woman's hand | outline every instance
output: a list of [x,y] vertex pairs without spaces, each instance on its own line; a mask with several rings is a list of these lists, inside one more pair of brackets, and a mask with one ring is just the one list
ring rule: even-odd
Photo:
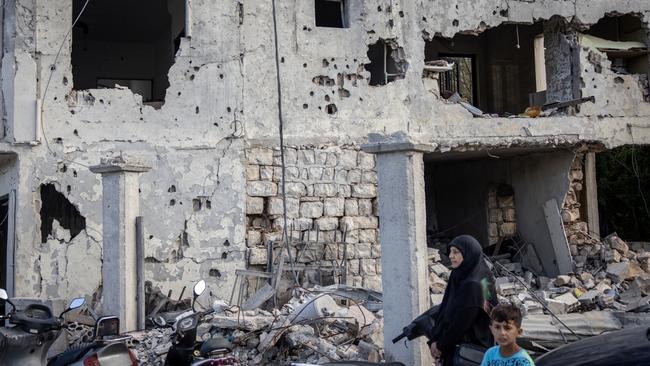
[[441,353],[439,349],[437,348],[437,344],[436,342],[432,342],[430,346],[431,355],[436,359],[440,358],[441,357]]

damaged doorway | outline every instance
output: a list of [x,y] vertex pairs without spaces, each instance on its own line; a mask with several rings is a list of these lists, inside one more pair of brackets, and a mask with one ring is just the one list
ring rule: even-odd
[[169,82],[167,76],[180,45],[181,38],[185,36],[185,0],[158,1],[152,0],[129,1],[125,0],[103,1],[91,1],[82,12],[86,0],[73,0],[73,18],[81,15],[73,30],[72,49],[72,65],[74,89],[79,90],[101,88],[125,87],[142,96],[144,102],[155,107],[162,105]]
[[[563,247],[558,247],[551,235],[544,210],[549,201],[555,202],[558,216],[560,207],[569,189],[570,182],[568,176],[574,157],[573,151],[554,149],[511,148],[499,150],[425,154],[425,186],[427,218],[427,235],[428,245],[445,251],[447,243],[457,235],[468,234],[477,238],[489,255],[508,252],[507,242],[515,240],[525,248],[512,261],[519,261],[533,272],[554,276],[560,273],[560,260],[565,259],[569,249],[565,236]],[[504,245],[503,250],[496,250],[499,244]]]

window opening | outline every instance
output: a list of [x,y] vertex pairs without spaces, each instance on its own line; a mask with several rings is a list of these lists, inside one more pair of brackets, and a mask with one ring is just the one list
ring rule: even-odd
[[[495,116],[521,115],[531,105],[529,96],[537,91],[534,47],[535,37],[543,33],[542,22],[534,24],[504,24],[487,30],[477,35],[457,33],[453,38],[435,37],[425,42],[425,62],[431,62],[443,60],[454,64],[452,70],[439,74],[440,94],[451,101],[470,104],[485,113]],[[460,97],[451,98],[457,91]]]
[[40,186],[41,202],[41,208],[40,212],[41,222],[41,235],[42,243],[46,243],[48,237],[52,232],[54,218],[56,219],[63,228],[70,230],[71,239],[73,238],[86,228],[85,217],[81,215],[79,211],[62,193],[58,192],[53,184],[45,184]]
[[316,26],[321,27],[344,28],[348,28],[347,19],[346,3],[345,0],[315,0],[315,22]]
[[650,63],[648,56],[648,49],[647,45],[648,39],[645,27],[640,18],[630,14],[618,16],[608,16],[601,19],[587,30],[580,38],[581,45],[588,47],[595,48],[606,55],[611,64],[611,68],[615,73],[624,74],[648,74]]
[[474,60],[474,56],[453,56],[441,55],[441,58],[449,63],[453,64],[452,70],[442,73],[439,79],[441,92],[453,93],[457,93],[471,104],[474,104],[475,97],[474,95],[475,91]]
[[[125,87],[142,96],[144,102],[155,106],[162,105],[169,82],[167,76],[180,45],[180,39],[185,35],[185,0],[170,0],[166,1],[148,0],[134,1],[122,0],[107,1],[90,1],[73,30],[72,49],[72,65],[74,89],[79,90],[99,88],[115,88],[119,85]],[[73,0],[73,17],[77,17],[86,0]]]
[[380,39],[374,44],[369,46],[367,54],[371,62],[365,65],[365,69],[371,73],[369,84],[370,86],[385,85],[388,83],[399,79],[403,79],[409,64],[404,61],[402,48],[397,46],[394,41]]

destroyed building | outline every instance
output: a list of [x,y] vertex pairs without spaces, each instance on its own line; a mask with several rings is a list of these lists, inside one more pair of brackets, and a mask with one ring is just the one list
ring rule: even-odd
[[[267,271],[281,252],[294,260],[284,275],[284,288],[291,286],[293,275],[310,284],[346,283],[381,291],[384,276],[384,291],[410,301],[406,305],[384,298],[385,314],[399,305],[406,308],[397,318],[386,317],[386,328],[399,329],[429,302],[425,255],[415,249],[464,232],[475,236],[487,247],[517,237],[530,244],[524,266],[548,277],[572,273],[589,265],[592,248],[583,247],[586,237],[600,234],[596,165],[599,155],[618,147],[650,144],[650,96],[648,47],[650,6],[644,2],[511,0],[507,1],[387,1],[315,0],[291,2],[217,0],[117,1],[56,0],[46,1],[7,0],[2,7],[2,125],[0,192],[1,211],[0,284],[12,296],[66,299],[81,295],[102,299],[102,266],[114,256],[102,250],[109,237],[118,244],[135,236],[135,222],[109,221],[107,206],[142,216],[143,279],[176,294],[199,278],[205,279],[214,295],[226,299],[245,282],[244,298],[259,289],[267,278],[253,278],[241,270]],[[285,220],[287,235],[294,244],[288,252],[281,249]],[[121,180],[109,181],[119,167]]]

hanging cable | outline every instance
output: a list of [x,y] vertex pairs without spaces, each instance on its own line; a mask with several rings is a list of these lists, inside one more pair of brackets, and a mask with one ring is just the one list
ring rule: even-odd
[[272,0],[272,11],[274,31],[275,58],[276,70],[276,82],[278,98],[278,108],[279,130],[280,147],[281,167],[281,190],[283,206],[283,245],[286,249],[289,262],[296,285],[300,286],[297,274],[294,269],[294,265],[289,244],[287,218],[286,187],[285,180],[286,173],[284,147],[283,123],[282,100],[282,95],[280,71],[280,63],[277,25],[276,4],[275,0]]
[[[41,99],[42,101],[40,108],[37,112],[41,115],[40,122],[40,126],[36,127],[41,129],[41,133],[47,149],[54,157],[57,154],[50,147],[47,135],[45,131],[44,124],[42,116],[48,90],[55,70],[63,47],[70,34],[81,17],[90,1],[91,0],[86,0],[82,8],[65,35],[60,45],[54,60],[50,68],[50,74],[47,82]],[[70,163],[75,164],[86,168],[90,168],[87,165],[74,161],[68,159],[64,157],[62,159]]]

